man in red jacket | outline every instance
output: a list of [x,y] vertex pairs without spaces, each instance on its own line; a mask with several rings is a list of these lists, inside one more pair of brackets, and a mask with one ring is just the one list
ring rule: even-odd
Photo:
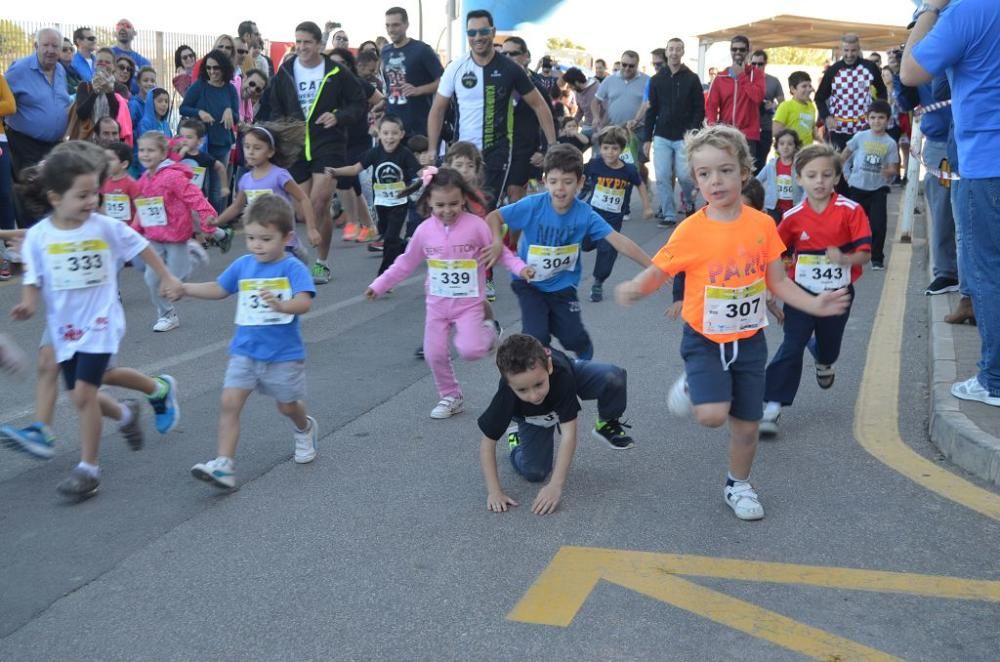
[[765,76],[763,67],[754,67],[749,64],[750,44],[748,36],[736,35],[731,40],[730,48],[733,65],[721,72],[713,79],[705,104],[706,121],[710,125],[721,123],[732,125],[740,130],[748,140],[752,155],[755,151],[761,134],[759,107],[765,96]]

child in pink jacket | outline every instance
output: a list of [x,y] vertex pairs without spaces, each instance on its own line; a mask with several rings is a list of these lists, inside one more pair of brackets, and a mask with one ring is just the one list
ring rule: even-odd
[[[138,158],[146,171],[138,181],[139,193],[135,200],[136,214],[132,226],[148,239],[151,246],[178,279],[183,280],[191,273],[191,262],[187,243],[194,235],[204,233],[213,237],[222,230],[208,226],[207,220],[215,217],[216,213],[197,186],[192,183],[193,171],[186,165],[167,159],[167,140],[159,131],[149,131],[139,139]],[[145,278],[158,317],[152,331],[165,333],[180,325],[174,306],[159,294],[160,283],[156,272],[146,269]],[[196,231],[192,211],[200,227]]]
[[[426,283],[426,317],[424,335],[424,356],[430,366],[441,400],[429,415],[436,419],[447,418],[463,410],[463,396],[455,375],[448,344],[451,327],[455,327],[455,346],[460,357],[466,360],[480,359],[492,351],[500,335],[500,328],[486,299],[486,269],[478,260],[482,251],[493,244],[492,231],[484,220],[465,211],[466,198],[477,199],[478,195],[456,170],[427,168],[423,173],[424,190],[417,207],[431,215],[417,227],[405,250],[382,275],[375,279],[364,293],[370,300],[383,295],[412,272],[421,261],[426,261],[428,272]],[[527,280],[534,276],[534,271],[505,247],[500,258],[506,268]]]

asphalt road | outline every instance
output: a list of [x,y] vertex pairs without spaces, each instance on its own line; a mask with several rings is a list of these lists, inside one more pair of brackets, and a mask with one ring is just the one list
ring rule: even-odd
[[[266,397],[253,396],[245,413],[236,467],[241,488],[229,494],[192,479],[190,465],[214,457],[217,408],[235,302],[182,302],[180,328],[167,334],[151,333],[154,316],[141,278],[127,270],[121,280],[129,326],[119,364],[174,375],[180,384],[182,420],[179,430],[160,438],[146,419],[147,447],[132,453],[108,424],[101,454],[103,480],[99,496],[74,506],[62,501],[53,488],[79,459],[74,414],[63,396],[57,413],[58,453],[49,463],[4,450],[0,459],[0,660],[271,659],[320,660],[563,659],[801,659],[826,632],[843,660],[858,656],[841,640],[911,660],[995,660],[1000,646],[1000,584],[989,584],[974,600],[897,593],[873,580],[862,590],[817,585],[791,566],[780,570],[783,581],[761,581],[751,560],[815,566],[815,576],[833,577],[833,567],[1000,581],[998,522],[926,489],[870,456],[854,438],[852,418],[884,275],[866,272],[858,292],[834,389],[821,392],[807,369],[798,401],[783,414],[780,438],[762,443],[752,477],[768,514],[761,522],[739,522],[722,501],[728,435],[668,415],[665,392],[681,370],[679,324],[663,317],[670,289],[631,309],[584,302],[584,319],[595,341],[597,358],[629,369],[629,418],[637,448],[614,452],[582,434],[560,511],[544,518],[528,511],[537,488],[516,477],[498,446],[501,481],[522,507],[501,515],[486,512],[475,418],[491,398],[498,374],[491,360],[456,365],[466,396],[466,412],[443,422],[427,416],[438,399],[427,366],[411,357],[424,328],[421,276],[414,277],[384,301],[366,302],[359,295],[376,272],[378,260],[358,245],[337,245],[333,253],[334,281],[322,287],[304,327],[308,348],[309,405],[320,426],[319,458],[310,465],[294,465],[291,427]],[[617,580],[598,581],[565,627],[508,618],[560,549],[569,546],[711,557],[698,562],[711,569],[723,558],[749,562],[738,578],[690,576],[696,608],[671,589],[652,596],[657,579],[626,559],[614,571],[636,578],[630,589]],[[927,437],[927,357],[924,250],[917,244],[906,298],[898,429],[915,452],[940,462]],[[33,381],[0,383],[0,420],[29,423]],[[564,610],[587,577],[573,571],[554,574],[568,589],[546,594],[536,613]],[[631,220],[624,231],[652,254],[667,237],[653,222]],[[497,312],[507,330],[519,329],[517,304],[502,273]],[[36,346],[42,321],[2,324],[26,349]],[[0,309],[8,310],[18,299],[18,286],[0,285]],[[213,278],[227,261],[216,254],[195,279]],[[631,277],[639,268],[622,258],[611,281]],[[772,352],[780,341],[780,326],[767,330]],[[581,421],[592,422],[596,408],[587,403]]]

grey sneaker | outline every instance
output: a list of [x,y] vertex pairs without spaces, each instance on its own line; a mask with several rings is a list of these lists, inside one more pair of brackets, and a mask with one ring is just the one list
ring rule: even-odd
[[100,482],[98,478],[91,475],[79,467],[75,467],[67,478],[60,482],[57,487],[57,491],[64,496],[71,498],[84,499],[94,495],[98,488]]
[[128,424],[120,427],[120,431],[131,449],[134,450],[139,450],[143,447],[144,437],[141,424],[141,409],[139,401],[134,399],[122,400],[122,405],[129,408],[132,414],[132,419]]

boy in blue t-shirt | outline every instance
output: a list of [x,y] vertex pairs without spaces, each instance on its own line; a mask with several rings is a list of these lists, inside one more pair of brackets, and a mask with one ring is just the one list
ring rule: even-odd
[[582,323],[580,305],[576,291],[581,278],[580,249],[585,237],[595,242],[605,240],[617,251],[644,267],[651,264],[649,256],[631,240],[617,232],[586,203],[576,197],[584,182],[582,153],[572,145],[558,144],[551,147],[546,154],[543,167],[546,192],[528,196],[515,203],[491,212],[487,217],[498,243],[500,228],[506,223],[510,230],[522,232],[518,245],[518,254],[537,273],[531,283],[515,277],[512,282],[512,288],[518,298],[522,314],[522,330],[548,346],[553,334],[564,348],[575,353],[579,359],[590,360],[593,355],[593,344]]
[[[621,156],[628,144],[629,134],[623,127],[609,126],[602,130],[595,139],[600,154],[586,165],[584,172],[586,182],[584,197],[595,211],[617,232],[621,231],[624,218],[630,211],[630,199],[633,187],[638,187],[643,206],[644,218],[648,219],[653,217],[647,189],[635,165],[622,161]],[[596,248],[597,254],[593,273],[594,279],[590,294],[590,301],[597,302],[603,301],[603,283],[610,275],[618,254],[607,241],[591,242],[585,239],[582,250],[588,251]]]
[[316,457],[317,423],[307,412],[305,401],[305,349],[297,317],[309,311],[316,290],[311,275],[303,264],[283,249],[294,230],[294,213],[288,202],[278,196],[262,196],[249,205],[244,214],[246,241],[251,254],[238,258],[214,282],[186,283],[167,294],[174,300],[187,296],[205,299],[222,299],[237,293],[236,330],[230,348],[230,358],[224,380],[218,435],[218,458],[194,465],[191,471],[195,477],[223,488],[235,488],[234,457],[240,430],[240,414],[247,399],[255,389],[276,399],[279,411],[294,422],[295,462],[309,463]]

